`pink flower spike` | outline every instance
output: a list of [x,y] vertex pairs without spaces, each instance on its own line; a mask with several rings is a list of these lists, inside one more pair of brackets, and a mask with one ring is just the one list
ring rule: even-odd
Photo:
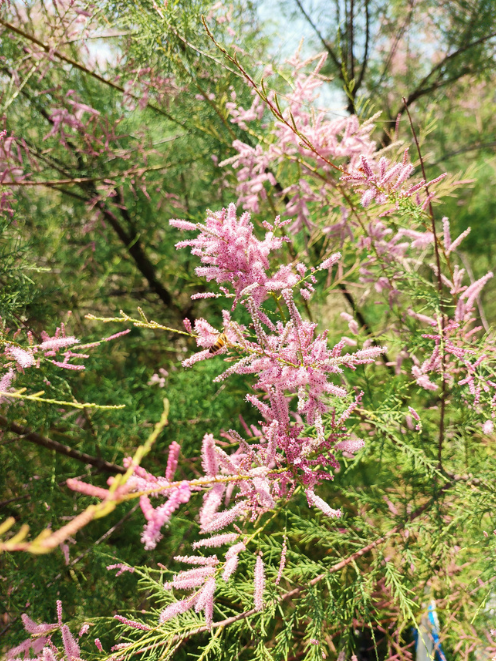
[[322,262],[318,268],[320,270],[328,269],[330,268],[341,259],[341,252],[340,254],[339,252],[332,255],[328,258]]
[[483,423],[482,428],[483,433],[487,435],[491,435],[494,431],[494,423],[490,420],[488,420]]
[[49,633],[53,631],[60,625],[56,623],[52,624],[37,624],[32,620],[26,614],[22,614],[21,617],[25,630],[29,633],[33,635],[37,635]]
[[160,615],[159,620],[159,625],[164,623],[180,614],[184,613],[195,605],[196,599],[196,594],[194,596],[171,604],[165,608]]
[[205,434],[202,444],[202,466],[207,476],[214,477],[218,474],[218,464],[215,449],[215,440],[212,434]]
[[44,351],[47,350],[57,350],[68,347],[80,342],[79,340],[72,336],[70,337],[60,337],[48,338],[43,341],[39,346],[40,349]]
[[445,250],[450,251],[451,243],[450,225],[449,220],[447,217],[443,217],[442,220],[443,227],[444,243]]
[[358,451],[365,446],[365,442],[361,439],[350,439],[342,441],[335,445],[335,449],[340,450],[343,452],[350,454],[354,454]]
[[93,496],[102,499],[106,499],[110,495],[109,491],[103,488],[92,485],[73,478],[68,478],[66,483],[69,488],[73,490],[89,496]]
[[279,584],[283,574],[284,569],[286,564],[287,544],[286,536],[285,535],[282,548],[280,561],[278,573],[275,581],[275,585]]
[[104,652],[103,647],[99,639],[100,638],[96,638],[95,637],[94,642],[96,646],[99,651],[99,652],[103,653]]
[[58,624],[59,627],[62,627],[63,624],[62,619],[62,602],[59,600],[57,600],[56,603],[57,614]]
[[229,510],[217,514],[208,524],[204,526],[201,532],[213,532],[222,529],[233,522],[247,510],[247,503],[244,501],[239,501],[236,505]]
[[7,349],[8,353],[15,359],[20,368],[29,368],[35,364],[35,358],[30,352],[23,349],[19,347],[12,347],[10,345]]
[[147,631],[151,630],[151,627],[148,626],[142,623],[131,620],[128,619],[120,615],[114,615],[114,619],[115,619],[124,624],[132,628]]
[[195,610],[198,614],[201,610],[205,610],[206,620],[209,627],[212,621],[213,605],[213,600],[216,584],[216,579],[213,577],[208,579],[199,593],[195,606]]
[[333,509],[323,500],[312,491],[309,488],[306,492],[307,498],[309,502],[318,508],[327,516],[331,518],[340,518],[342,514],[341,510],[337,510]]
[[415,420],[420,421],[420,419],[419,415],[416,411],[416,410],[409,406],[408,409]]
[[65,362],[61,362],[52,360],[48,361],[50,362],[58,367],[74,371],[82,371],[86,368],[82,365],[76,365]]
[[214,566],[218,564],[217,556],[212,556],[207,557],[199,556],[175,556],[174,559],[175,561],[184,563],[189,564],[197,565]]
[[135,570],[134,567],[129,566],[122,563],[118,563],[116,564],[109,565],[105,568],[108,570],[118,569],[119,570],[115,575],[115,577],[117,577],[121,575],[121,574],[125,572],[134,573]]
[[64,648],[68,661],[71,661],[80,658],[80,650],[79,646],[74,638],[67,625],[63,625],[61,628],[62,639]]
[[192,544],[192,548],[195,549],[202,547],[219,547],[232,542],[236,540],[240,536],[236,533],[223,533],[225,534],[216,535],[209,538],[197,541]]
[[453,241],[447,251],[447,254],[449,254],[455,250],[460,244],[466,236],[470,233],[471,229],[470,227],[469,227]]
[[11,385],[11,383],[15,375],[15,373],[13,369],[9,369],[2,377],[0,380],[0,392],[7,392]]
[[265,585],[264,564],[262,559],[260,555],[256,559],[254,574],[254,606],[256,611],[262,610],[264,606],[263,597],[264,589]]
[[197,225],[188,221],[183,220],[179,219],[171,219],[170,221],[169,219],[169,224],[174,227],[181,230],[189,230],[191,231],[199,229]]
[[175,472],[177,467],[179,453],[180,449],[180,445],[175,441],[169,446],[169,450],[165,475],[166,479],[170,482],[173,482]]
[[231,576],[236,570],[238,565],[239,560],[239,556],[236,554],[227,559],[223,571],[222,577],[225,582],[227,582]]
[[131,332],[131,329],[127,329],[125,330],[117,333],[110,336],[106,338],[102,338],[102,340],[100,341],[107,342],[108,342],[123,336],[126,335]]

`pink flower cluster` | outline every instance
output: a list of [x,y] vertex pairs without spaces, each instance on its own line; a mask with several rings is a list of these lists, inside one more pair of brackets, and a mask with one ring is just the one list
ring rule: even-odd
[[[360,402],[361,394],[337,416],[334,402],[347,396],[346,388],[333,382],[344,370],[375,361],[385,351],[383,347],[367,347],[352,353],[343,353],[345,341],[328,349],[327,334],[316,335],[316,325],[302,319],[293,299],[293,289],[300,285],[303,273],[281,266],[275,274],[268,273],[268,255],[282,244],[272,233],[278,226],[269,226],[269,232],[263,241],[257,239],[246,213],[238,221],[235,206],[215,214],[209,212],[205,226],[175,219],[171,224],[180,229],[198,231],[197,238],[177,244],[177,248],[190,247],[207,265],[198,269],[198,273],[220,285],[222,293],[247,307],[252,322],[249,329],[232,320],[230,311],[223,311],[225,343],[215,350],[220,333],[203,319],[196,320],[194,336],[201,351],[184,362],[185,366],[229,351],[235,354],[235,362],[215,380],[220,381],[235,373],[256,375],[254,388],[260,395],[248,394],[247,399],[261,414],[260,426],[252,429],[256,442],[249,442],[232,429],[222,435],[239,447],[230,455],[219,447],[211,434],[205,434],[202,445],[202,466],[206,477],[198,481],[169,484],[168,478],[154,478],[140,468],[135,469],[132,488],[167,495],[168,501],[154,510],[149,508],[148,496],[141,496],[143,510],[148,522],[143,540],[151,549],[158,538],[160,528],[180,502],[188,501],[192,489],[204,489],[203,505],[199,514],[200,532],[208,536],[193,546],[212,548],[235,542],[238,534],[221,531],[248,515],[252,520],[276,506],[277,499],[289,499],[298,484],[303,485],[309,503],[330,518],[340,517],[342,511],[332,508],[314,492],[321,480],[332,479],[331,469],[339,467],[333,452],[355,453],[364,445],[362,439],[352,439],[346,429],[345,422]],[[247,549],[248,538],[229,547],[222,564],[216,556],[185,556],[177,560],[197,567],[177,573],[165,587],[178,590],[194,590],[188,597],[172,603],[161,613],[160,622],[164,622],[194,607],[197,612],[203,611],[208,625],[212,622],[214,593],[218,577],[228,580],[237,567],[239,554]],[[262,609],[265,578],[263,559],[257,555],[254,572],[254,600],[256,609]],[[285,307],[287,318],[283,321],[271,321],[271,311],[262,307],[270,291],[277,291]],[[330,268],[340,256],[330,256],[320,267]],[[310,436],[304,433],[306,424],[315,430]],[[330,415],[328,431],[323,415]],[[280,568],[282,574],[285,560],[283,552]]]
[[380,215],[386,215],[398,208],[398,199],[409,198],[416,194],[416,203],[425,208],[434,195],[431,191],[423,201],[420,197],[420,192],[426,188],[431,188],[447,175],[443,174],[429,182],[421,181],[405,189],[405,184],[414,171],[414,167],[409,161],[409,149],[407,148],[400,163],[392,163],[385,157],[381,157],[377,164],[362,154],[359,161],[359,166],[355,168],[351,165],[347,173],[342,176],[341,180],[361,189],[361,204],[366,208],[374,201],[379,205],[383,205],[390,201],[395,201],[395,206]]
[[[3,353],[0,357],[0,368],[6,370],[0,377],[0,393],[5,393],[9,390],[17,372],[22,372],[31,367],[39,368],[43,358],[58,367],[74,371],[81,371],[85,369],[84,365],[76,364],[70,361],[74,359],[85,359],[90,356],[85,353],[74,353],[70,347],[80,343],[80,340],[72,336],[67,336],[64,324],[59,327],[52,338],[45,331],[41,332],[41,340],[37,344],[31,331],[27,331],[27,345],[21,346],[16,340],[20,334],[19,330],[14,333],[11,342],[7,342]],[[80,349],[87,349],[96,347],[102,342],[115,339],[129,332],[129,329],[109,337],[89,344],[81,345]],[[10,332],[6,328],[5,333]]]
[[[265,224],[267,231],[263,240],[256,238],[249,214],[244,212],[238,220],[235,205],[231,204],[228,209],[223,209],[218,212],[208,212],[205,224],[196,224],[181,220],[171,220],[170,224],[178,229],[199,231],[198,237],[177,243],[176,248],[190,247],[192,254],[199,257],[204,265],[196,268],[197,275],[209,281],[215,280],[221,287],[222,294],[234,296],[234,307],[240,297],[248,288],[257,305],[263,302],[271,291],[278,291],[285,288],[295,286],[301,279],[290,266],[282,265],[277,272],[270,277],[267,273],[269,266],[269,254],[282,247],[283,239],[275,236],[275,232],[287,223],[276,218],[273,225]],[[225,290],[224,284],[231,284],[231,290]]]
[[[327,191],[321,181],[317,186],[310,186],[307,179],[313,177],[313,168],[320,168],[324,173],[330,170],[327,160],[345,159],[351,167],[358,166],[360,155],[372,156],[375,151],[375,143],[370,138],[374,120],[360,124],[355,116],[328,119],[329,112],[325,109],[316,107],[315,103],[325,79],[319,73],[326,59],[326,54],[302,62],[298,53],[287,61],[293,72],[293,88],[284,98],[283,119],[276,119],[266,140],[260,141],[254,147],[239,140],[232,142],[238,154],[224,163],[233,165],[237,170],[239,203],[248,211],[259,212],[259,202],[267,197],[266,182],[271,187],[277,186],[281,189],[277,194],[286,199],[286,214],[297,217],[291,228],[292,232],[313,224],[310,218],[310,203],[327,204]],[[265,105],[254,90],[252,107],[246,110],[237,105],[235,91],[231,95],[232,99],[227,105],[232,117],[232,122],[247,130],[249,122],[260,121],[264,115]],[[296,159],[303,159],[302,176],[291,175],[288,183],[277,182],[274,173]],[[313,146],[312,152],[306,149],[298,133],[302,133]],[[317,59],[316,65],[310,73],[306,73],[307,66]],[[270,68],[265,75],[272,74]],[[268,99],[273,102],[273,94]]]
[[[188,502],[193,491],[203,492],[203,504],[199,513],[200,533],[207,536],[195,543],[194,548],[214,548],[231,543],[222,563],[216,556],[180,556],[176,560],[196,567],[177,573],[165,587],[176,590],[193,590],[190,595],[167,606],[160,616],[161,624],[191,608],[203,612],[208,626],[212,621],[215,589],[219,578],[228,581],[238,566],[239,555],[248,549],[249,538],[238,541],[240,532],[235,523],[248,517],[252,520],[275,507],[278,500],[290,498],[298,485],[302,485],[309,505],[331,518],[341,517],[341,510],[331,508],[315,491],[322,480],[333,480],[332,470],[339,466],[334,453],[341,452],[349,456],[361,449],[365,442],[350,435],[345,424],[361,401],[361,394],[351,399],[340,378],[344,370],[375,362],[385,348],[367,345],[352,353],[344,353],[345,341],[328,348],[326,332],[317,335],[317,324],[302,319],[294,300],[294,290],[315,283],[318,272],[332,267],[340,258],[339,254],[329,255],[318,268],[308,272],[303,264],[279,265],[274,273],[270,271],[269,258],[283,243],[275,234],[280,227],[279,221],[264,224],[267,231],[264,239],[258,239],[246,212],[238,220],[235,205],[216,213],[209,212],[205,224],[174,220],[170,223],[178,229],[197,232],[196,238],[178,243],[177,248],[189,247],[204,262],[197,270],[198,274],[217,283],[223,296],[234,301],[233,309],[223,311],[224,327],[222,333],[203,319],[197,319],[193,330],[187,320],[184,325],[195,339],[200,350],[182,363],[187,367],[198,361],[229,353],[232,364],[214,380],[219,382],[234,374],[254,374],[253,393],[246,396],[260,415],[259,426],[246,427],[247,440],[232,428],[222,435],[238,448],[229,454],[222,449],[211,434],[204,435],[201,452],[204,477],[196,480],[173,482],[179,451],[176,442],[170,446],[165,477],[155,477],[129,459],[124,464],[134,470],[127,483],[112,492],[75,480],[67,481],[72,489],[103,499],[118,499],[123,492],[138,492],[146,523],[142,539],[147,549],[154,549],[161,536],[161,530],[181,504]],[[257,610],[263,608],[265,574],[262,556],[257,555],[254,571],[254,603]],[[238,303],[244,305],[252,320],[248,328],[232,319],[231,314]],[[263,307],[270,294],[278,298],[280,319],[271,320],[275,312]],[[151,497],[166,498],[165,502],[155,507],[151,505]],[[285,553],[283,549],[278,581],[284,569]],[[237,533],[225,531],[232,524]]]
[[[57,610],[58,622],[53,624],[37,624],[25,614],[21,616],[25,630],[32,636],[7,652],[7,660],[12,661],[21,661],[27,658],[36,661],[57,661],[61,659],[65,661],[82,661],[79,644],[67,625],[62,622],[62,603],[57,600]],[[58,648],[53,642],[52,638],[56,631],[60,633],[62,641],[62,649]],[[78,639],[89,631],[89,625],[84,625],[79,632]],[[34,653],[35,657],[30,657],[30,650]]]
[[[476,307],[478,298],[483,288],[494,275],[490,272],[468,286],[463,285],[464,270],[455,265],[450,278],[441,273],[441,281],[453,297],[456,304],[453,318],[442,317],[438,314],[432,317],[409,310],[408,314],[422,323],[426,323],[436,331],[421,336],[434,342],[434,346],[429,357],[421,363],[415,355],[411,356],[413,361],[412,374],[418,385],[427,390],[436,391],[439,386],[432,379],[439,374],[442,380],[462,386],[467,386],[472,399],[471,406],[479,408],[483,394],[487,395],[492,416],[496,416],[496,385],[488,363],[495,358],[495,347],[488,338],[482,347],[475,347],[474,341],[477,333],[484,327],[473,325],[476,320]],[[470,227],[453,241],[451,237],[448,218],[443,218],[444,247],[447,254],[453,251],[470,232]],[[438,270],[433,266],[436,275]]]

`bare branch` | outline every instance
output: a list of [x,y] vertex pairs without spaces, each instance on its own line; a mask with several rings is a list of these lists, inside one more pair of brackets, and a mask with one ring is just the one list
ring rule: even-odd
[[365,0],[365,17],[366,21],[365,32],[365,40],[364,53],[360,73],[358,79],[356,83],[355,90],[358,91],[362,85],[366,70],[368,62],[369,49],[370,35],[370,19],[369,0]]
[[80,451],[74,449],[35,432],[14,422],[9,422],[6,417],[0,415],[0,427],[17,434],[21,440],[25,440],[82,462],[93,466],[105,472],[113,474],[125,474],[125,469],[122,467],[97,457],[92,456]]

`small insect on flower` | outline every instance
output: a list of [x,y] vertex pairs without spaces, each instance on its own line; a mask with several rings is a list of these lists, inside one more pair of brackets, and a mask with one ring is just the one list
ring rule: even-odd
[[222,349],[227,343],[228,345],[228,340],[226,334],[224,333],[220,333],[217,338],[215,343],[210,347],[209,352],[210,354],[216,353]]

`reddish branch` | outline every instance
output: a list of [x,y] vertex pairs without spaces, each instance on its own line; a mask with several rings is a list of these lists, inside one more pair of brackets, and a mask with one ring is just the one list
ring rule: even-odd
[[[441,405],[438,442],[438,463],[440,468],[442,468],[442,453],[444,437],[444,427],[446,392],[445,363],[444,338],[444,331],[445,321],[443,301],[443,289],[440,254],[432,201],[429,200],[429,212],[431,219],[431,227],[433,235],[436,260],[437,276],[437,282],[439,298],[439,311],[441,322],[441,374],[442,382]],[[419,157],[423,177],[426,182],[427,180],[426,172],[420,146],[408,106],[408,100],[403,97],[403,101]],[[427,199],[429,199],[429,191],[427,184],[425,188]]]

